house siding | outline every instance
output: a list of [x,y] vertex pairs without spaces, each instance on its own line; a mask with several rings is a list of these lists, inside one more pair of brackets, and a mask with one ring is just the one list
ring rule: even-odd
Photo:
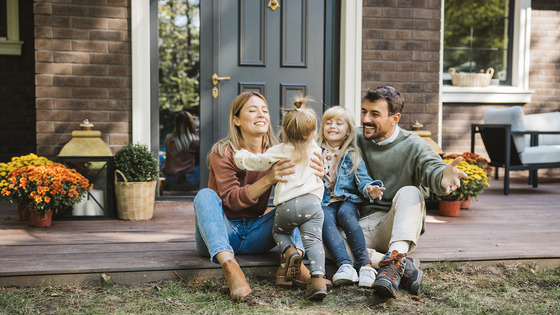
[[425,125],[423,129],[431,131],[433,140],[438,138],[439,89],[440,71],[439,63],[441,26],[441,1],[437,0],[391,0],[364,0],[363,5],[362,62],[362,89],[385,85],[393,86],[404,95],[405,105],[400,122],[401,128],[410,129],[410,125],[416,120]]
[[113,152],[129,141],[131,133],[131,78],[130,1],[84,1],[63,2],[35,0],[34,5],[35,40],[35,84],[36,106],[36,150],[39,155],[54,157],[71,138],[71,131],[79,129],[79,124],[87,118],[94,125],[94,129],[102,132],[102,137]]

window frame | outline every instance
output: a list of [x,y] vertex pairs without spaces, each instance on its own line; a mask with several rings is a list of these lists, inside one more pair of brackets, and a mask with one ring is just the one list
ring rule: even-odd
[[23,43],[24,42],[19,40],[19,13],[18,0],[6,0],[6,4],[7,6],[6,10],[7,30],[7,37],[0,37],[0,55],[21,55],[21,51]]
[[531,20],[531,0],[513,0],[514,6],[512,48],[511,85],[505,85],[481,87],[462,87],[443,84],[443,34],[444,0],[442,7],[442,36],[440,80],[442,95],[442,103],[527,103],[531,102],[531,96],[534,91],[529,89],[529,63]]

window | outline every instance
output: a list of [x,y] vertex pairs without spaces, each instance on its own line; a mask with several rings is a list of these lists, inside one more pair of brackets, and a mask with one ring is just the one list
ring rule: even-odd
[[473,73],[484,71],[491,67],[495,70],[493,79],[498,79],[501,84],[511,85],[511,71],[507,71],[511,66],[511,49],[513,30],[510,14],[513,1],[505,0],[493,0],[489,1],[479,0],[466,1],[462,0],[446,0],[445,4],[444,27],[444,50],[443,55],[444,83],[450,83],[451,77],[445,70],[454,67],[457,71]]
[[[530,102],[531,93],[528,89],[528,74],[530,25],[530,0],[444,0],[442,83],[442,102],[463,103],[523,103]],[[494,69],[493,83],[487,87],[460,87],[451,85],[451,77],[448,71],[450,67],[454,67],[457,71],[470,73],[484,71],[491,67]]]
[[0,55],[21,55],[21,47],[23,43],[19,39],[19,17],[18,0],[0,0]]

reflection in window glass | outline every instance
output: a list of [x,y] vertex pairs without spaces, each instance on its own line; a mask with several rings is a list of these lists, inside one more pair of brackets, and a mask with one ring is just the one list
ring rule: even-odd
[[444,33],[444,54],[443,75],[444,81],[451,80],[448,69],[453,66],[457,71],[474,73],[484,71],[491,66],[495,70],[494,79],[499,79],[501,84],[511,84],[511,49],[513,29],[513,23],[510,13],[513,6],[513,0],[445,0]]

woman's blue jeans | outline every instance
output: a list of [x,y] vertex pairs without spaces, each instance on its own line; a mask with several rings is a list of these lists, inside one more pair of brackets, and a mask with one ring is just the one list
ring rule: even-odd
[[364,235],[358,220],[359,216],[357,207],[353,202],[346,201],[332,203],[327,206],[323,206],[324,215],[323,232],[323,243],[327,250],[329,250],[333,257],[338,268],[343,264],[353,264],[346,249],[343,238],[338,229],[339,225],[346,234],[346,238],[350,246],[351,251],[355,259],[354,265],[358,268],[364,265],[371,263],[367,249]]
[[[195,221],[195,236],[197,251],[202,255],[209,257],[213,263],[218,263],[214,256],[222,251],[229,251],[235,254],[255,254],[264,253],[275,247],[276,243],[273,237],[272,232],[274,221],[275,208],[258,218],[240,218],[228,219],[223,211],[222,202],[218,195],[212,189],[204,188],[199,191],[194,199]],[[303,250],[302,240],[298,229],[295,229],[292,236],[297,248]]]

